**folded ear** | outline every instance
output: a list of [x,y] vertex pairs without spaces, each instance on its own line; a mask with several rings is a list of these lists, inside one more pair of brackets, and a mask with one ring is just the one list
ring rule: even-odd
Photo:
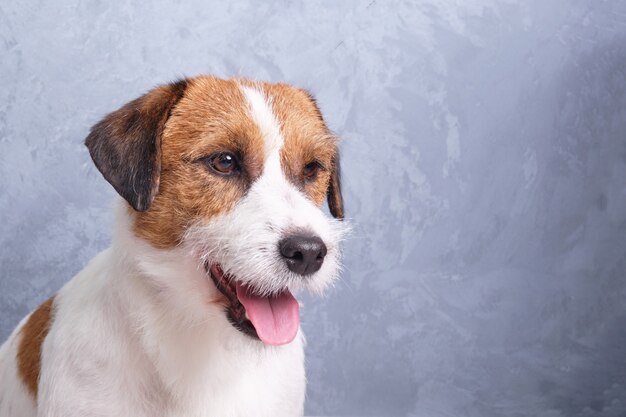
[[177,102],[183,97],[187,84],[186,79],[174,83],[155,88],[138,99],[134,100],[107,116],[92,128],[86,139],[85,143],[96,166],[103,176],[128,203],[137,211],[144,211],[149,208],[158,191],[161,167],[161,139],[166,122]]
[[330,212],[335,218],[342,219],[344,218],[344,211],[342,194],[341,190],[340,171],[339,153],[337,152],[334,157],[332,162],[331,173],[327,194],[328,205]]

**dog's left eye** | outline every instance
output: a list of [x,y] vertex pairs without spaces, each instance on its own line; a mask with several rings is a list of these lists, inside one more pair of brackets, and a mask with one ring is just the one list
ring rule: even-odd
[[223,152],[214,154],[204,159],[211,169],[215,172],[221,175],[230,175],[240,170],[238,159],[233,153],[227,152]]
[[303,171],[304,179],[309,182],[314,181],[317,177],[318,173],[322,168],[321,164],[316,161],[314,161],[309,163],[304,167]]

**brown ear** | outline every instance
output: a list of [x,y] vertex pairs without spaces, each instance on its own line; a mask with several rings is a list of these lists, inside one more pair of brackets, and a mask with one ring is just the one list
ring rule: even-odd
[[183,97],[187,84],[186,79],[175,83],[155,88],[138,99],[134,100],[107,116],[92,128],[86,139],[85,143],[96,166],[103,176],[128,203],[137,211],[144,211],[149,208],[158,191],[161,167],[161,139],[166,122],[177,102]]
[[339,153],[337,152],[333,158],[331,172],[327,194],[328,204],[330,212],[335,218],[342,219],[344,218],[344,211],[342,194],[341,190],[340,171]]

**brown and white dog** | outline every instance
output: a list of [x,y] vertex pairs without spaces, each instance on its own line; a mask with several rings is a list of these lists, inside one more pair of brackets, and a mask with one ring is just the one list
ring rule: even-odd
[[[0,417],[171,416],[295,416],[303,413],[305,386],[303,339],[299,324],[299,305],[291,292],[305,289],[319,294],[336,278],[339,267],[339,243],[345,231],[336,139],[328,129],[313,98],[303,90],[284,84],[260,83],[242,79],[226,80],[203,76],[159,87],[113,112],[93,127],[85,142],[98,169],[124,199],[119,199],[112,245],[95,258],[60,291],[22,321],[0,350]],[[333,218],[324,214],[320,208],[326,198]]]

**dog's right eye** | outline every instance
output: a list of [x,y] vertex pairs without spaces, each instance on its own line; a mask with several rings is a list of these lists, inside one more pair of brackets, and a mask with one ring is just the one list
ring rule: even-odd
[[239,171],[240,167],[237,156],[232,153],[228,152],[221,152],[209,156],[203,159],[207,165],[216,173],[220,175],[231,175]]

